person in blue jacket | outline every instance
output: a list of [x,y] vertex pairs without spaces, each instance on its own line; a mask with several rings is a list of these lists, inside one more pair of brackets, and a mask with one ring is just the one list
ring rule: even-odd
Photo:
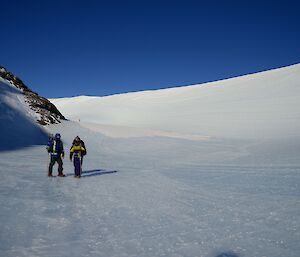
[[58,176],[62,177],[66,177],[65,176],[63,173],[63,163],[62,159],[64,158],[64,150],[63,143],[61,140],[61,136],[58,132],[54,137],[52,140],[50,136],[50,138],[47,145],[47,150],[50,156],[50,161],[48,171],[48,176],[50,177],[54,176],[52,174],[54,164],[57,162],[58,164]]

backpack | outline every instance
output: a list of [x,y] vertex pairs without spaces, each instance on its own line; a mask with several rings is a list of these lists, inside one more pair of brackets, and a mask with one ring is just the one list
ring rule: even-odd
[[[80,146],[81,146],[86,150],[82,151],[82,156],[86,155],[87,153],[87,152],[84,141],[80,139]],[[75,145],[75,140],[74,138],[72,145],[70,149]]]

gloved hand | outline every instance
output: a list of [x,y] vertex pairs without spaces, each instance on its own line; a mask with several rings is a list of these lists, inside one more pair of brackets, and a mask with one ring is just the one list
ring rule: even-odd
[[61,155],[62,158],[64,158],[64,151]]

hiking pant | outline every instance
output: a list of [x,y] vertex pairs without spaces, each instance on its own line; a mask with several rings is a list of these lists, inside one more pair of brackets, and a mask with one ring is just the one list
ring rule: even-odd
[[62,174],[63,168],[63,162],[60,156],[51,155],[50,163],[49,164],[49,168],[48,175],[52,176],[53,167],[56,161],[58,164],[58,175],[62,175],[63,173]]
[[74,169],[75,176],[81,176],[81,158],[79,156],[75,155],[74,155],[73,159]]

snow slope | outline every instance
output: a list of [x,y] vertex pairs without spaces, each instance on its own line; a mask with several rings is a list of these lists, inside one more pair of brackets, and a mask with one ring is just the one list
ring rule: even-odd
[[[298,82],[299,65],[282,69],[204,85],[149,92],[144,92],[100,98],[83,97],[55,100],[62,112],[76,121],[67,121],[47,127],[50,133],[60,132],[65,146],[64,172],[69,176],[50,178],[46,176],[49,159],[44,146],[29,147],[11,151],[0,151],[0,256],[13,257],[72,257],[270,257],[298,257],[300,250],[300,186],[300,140],[296,129],[299,124],[299,100]],[[73,178],[73,167],[68,158],[68,150],[73,139],[78,134],[86,143],[88,154],[84,159],[83,176],[80,180]],[[14,107],[20,103],[19,109],[12,109],[20,117],[26,116],[16,93],[6,90],[6,102],[12,102]],[[246,128],[242,115],[252,117],[251,129]],[[14,119],[16,128],[22,127],[22,119]],[[8,121],[10,116],[6,114],[4,121]],[[231,120],[224,124],[225,116]],[[284,124],[279,123],[279,113]]]
[[148,91],[116,95],[105,97],[91,97],[83,96],[51,100],[69,119],[84,122],[159,130],[195,135],[226,138],[272,138],[298,136],[300,129],[300,64],[250,75],[199,85],[152,91]]
[[25,103],[24,96],[20,90],[13,86],[7,81],[1,78],[0,79],[0,125],[1,129],[0,138],[0,150],[9,150],[31,145],[39,145],[44,144],[47,137],[46,132],[40,127],[36,124],[34,115],[27,105]]

